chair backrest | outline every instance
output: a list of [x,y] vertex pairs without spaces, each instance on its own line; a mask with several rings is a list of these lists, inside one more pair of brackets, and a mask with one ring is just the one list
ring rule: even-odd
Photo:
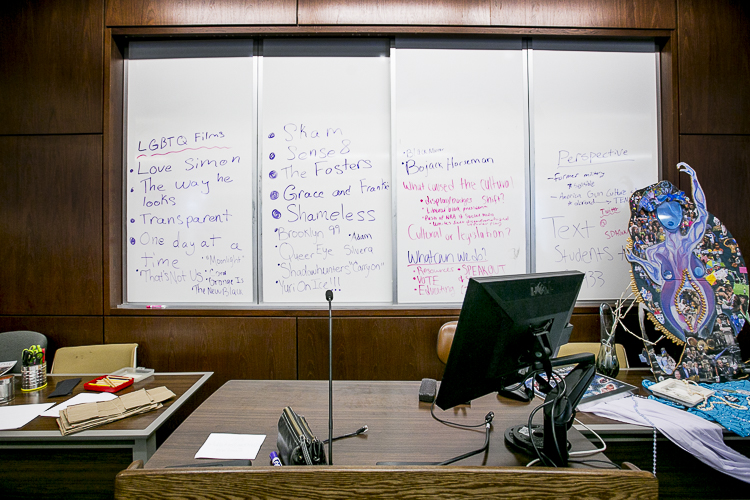
[[[572,354],[585,353],[587,352],[592,353],[598,356],[601,344],[597,342],[570,342],[561,346],[556,356],[560,357]],[[629,365],[625,349],[622,344],[616,343],[615,346],[615,352],[621,368],[629,368]]]
[[321,500],[359,498],[388,499],[406,498],[420,500],[506,498],[510,499],[611,498],[618,492],[621,498],[657,500],[658,496],[658,481],[651,473],[639,470],[527,467],[460,466],[366,467],[329,466],[295,467],[229,467],[142,469],[135,463],[117,475],[115,485],[115,500],[130,500],[152,498],[168,499],[287,498]]
[[33,331],[22,330],[20,331],[12,331],[0,333],[0,361],[10,361],[17,360],[16,365],[7,373],[21,373],[22,363],[23,355],[22,357],[23,350],[35,345],[39,345],[46,350],[48,344],[46,336],[41,333]]
[[445,364],[448,358],[455,333],[457,321],[451,321],[443,324],[438,332],[437,347],[437,355],[441,362]]
[[56,374],[79,373],[84,374],[111,373],[124,367],[136,367],[136,358],[137,342],[127,344],[107,344],[66,347],[58,349],[54,356],[51,373]]

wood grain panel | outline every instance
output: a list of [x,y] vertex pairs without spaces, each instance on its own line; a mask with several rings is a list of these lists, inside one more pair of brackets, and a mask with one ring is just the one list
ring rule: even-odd
[[446,0],[410,2],[401,0],[299,0],[299,25],[444,25],[465,26],[490,25],[490,0]]
[[674,3],[668,0],[541,0],[506,1],[502,0],[445,0],[433,2],[405,2],[401,0],[334,0],[299,0],[299,25],[407,25],[502,26],[570,27],[583,28],[626,28],[671,29],[675,27],[676,14]]
[[[426,377],[440,379],[444,368],[437,356],[436,348],[438,330],[443,323],[457,319],[457,317],[387,317],[333,318],[333,377],[338,380],[419,380]],[[328,379],[328,319],[310,318],[298,318],[299,379],[311,380]]]
[[46,314],[81,315],[102,313],[102,155],[101,136],[78,135],[74,136],[32,136],[0,137],[0,238],[3,243],[0,248],[0,314]]
[[731,0],[716,0],[708,2],[700,0],[678,0],[679,26],[679,40],[680,134],[750,134],[750,3]]
[[0,76],[0,134],[102,133],[102,93],[103,61],[102,54],[103,0],[39,0],[31,2],[3,2],[0,18]]
[[[0,332],[19,330],[27,330],[34,331],[44,334],[48,340],[47,358],[52,361],[55,351],[60,347],[101,344],[103,343],[103,317],[98,316],[0,316]],[[50,368],[52,363],[47,363]]]
[[296,0],[193,0],[189,1],[179,0],[109,0],[106,4],[106,12],[105,17],[107,26],[154,26],[177,25],[227,25],[246,24],[253,25],[286,24],[296,24]]
[[491,0],[491,25],[508,25],[550,27],[607,28],[671,29],[676,28],[676,15],[674,2],[670,0],[523,0],[519,1],[507,0]]
[[239,318],[107,317],[105,321],[105,343],[138,342],[138,365],[166,372],[199,371],[213,371],[214,375],[205,383],[213,391],[229,379],[296,379],[296,339],[294,318]]
[[[750,253],[750,202],[747,197],[750,192],[750,136],[680,136],[680,148],[681,160],[687,163],[696,170],[699,181],[705,193],[708,211],[720,219],[736,239],[747,263]],[[681,174],[680,188],[690,193],[689,176]]]

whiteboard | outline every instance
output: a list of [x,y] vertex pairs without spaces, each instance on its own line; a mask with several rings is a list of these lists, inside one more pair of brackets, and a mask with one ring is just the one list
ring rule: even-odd
[[292,306],[325,304],[325,290],[334,290],[338,305],[415,305],[460,304],[470,277],[576,269],[586,274],[579,300],[615,300],[628,287],[630,267],[624,255],[631,192],[659,180],[658,56],[653,43],[532,41],[526,50],[520,40],[398,38],[393,41],[382,39],[273,38],[260,41],[226,40],[130,42],[125,74],[126,97],[124,193],[125,301],[137,305],[183,304]]
[[391,303],[393,298],[392,269],[390,123],[390,69],[386,41],[348,40],[345,44],[322,41],[265,40],[260,77],[260,204],[262,271],[262,302],[269,304],[325,303],[325,291],[331,289],[335,294],[337,303]]
[[[126,301],[133,303],[160,304],[171,303],[246,303],[254,301],[253,202],[254,124],[252,41],[217,43],[202,42],[201,46],[212,48],[207,55],[229,54],[233,57],[191,57],[191,43],[146,44],[139,58],[139,44],[131,44],[127,70],[125,201],[126,267],[125,271]],[[152,47],[164,49],[153,54]]]
[[448,47],[422,42],[420,47],[407,40],[396,46],[394,85],[396,151],[394,161],[395,178],[398,303],[462,302],[470,277],[525,273],[527,268],[526,199],[527,144],[525,127],[526,97],[524,60],[520,42],[452,41]]
[[531,55],[531,133],[534,173],[535,264],[537,272],[573,269],[586,273],[579,300],[617,299],[629,288],[630,266],[624,255],[630,213],[628,201],[632,192],[657,181],[659,176],[658,63],[653,43],[634,44],[633,51],[613,51],[594,45],[566,50],[539,50],[535,41]]

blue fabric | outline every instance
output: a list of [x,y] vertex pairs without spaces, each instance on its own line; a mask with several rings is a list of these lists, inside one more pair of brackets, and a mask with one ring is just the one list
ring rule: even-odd
[[[708,410],[695,407],[688,409],[689,412],[711,421],[715,421],[727,429],[743,437],[750,437],[750,403],[748,399],[750,392],[750,381],[745,380],[720,383],[698,385],[715,391],[715,395],[708,398],[708,408],[713,402],[713,409]],[[725,404],[720,398],[735,397],[740,400],[732,403],[747,408],[745,409],[733,408]]]
[[[750,396],[750,380],[742,380],[722,383],[704,384],[698,384],[702,387],[715,391],[715,395],[708,398],[706,407],[710,408],[713,402],[713,409],[701,409],[697,407],[687,408],[688,412],[705,419],[716,423],[744,438],[750,436]],[[673,407],[683,409],[686,407],[652,395],[648,398]],[[727,399],[732,397],[737,398],[733,403],[747,409],[733,408],[726,404],[721,398]],[[655,382],[643,379],[642,384],[644,388],[649,389]]]

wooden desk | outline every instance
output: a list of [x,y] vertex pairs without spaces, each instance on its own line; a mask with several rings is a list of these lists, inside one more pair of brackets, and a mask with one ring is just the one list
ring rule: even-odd
[[[118,500],[169,499],[271,498],[338,499],[362,497],[382,499],[407,498],[413,500],[509,498],[594,498],[655,499],[658,492],[657,481],[648,472],[593,468],[574,463],[575,468],[523,467],[531,458],[509,450],[504,441],[504,431],[509,426],[526,423],[529,412],[537,405],[510,401],[493,394],[474,400],[471,405],[445,411],[437,410],[441,418],[466,424],[481,424],[489,410],[495,414],[489,451],[447,466],[395,466],[376,463],[404,461],[434,462],[446,460],[483,446],[485,429],[464,430],[442,424],[431,418],[429,404],[418,402],[419,382],[375,382],[334,381],[334,435],[346,434],[366,425],[370,428],[366,434],[333,442],[333,466],[269,467],[269,453],[276,449],[277,423],[283,408],[289,405],[306,418],[320,440],[328,437],[328,381],[233,381],[226,383],[189,416],[141,469],[136,464],[117,475],[115,496]],[[264,434],[266,438],[252,467],[208,467],[215,460],[197,460],[192,458],[209,435],[214,432]],[[593,446],[573,428],[568,435],[574,450],[592,450]],[[595,465],[611,465],[602,454],[589,457],[603,461]]]
[[[334,436],[350,433],[365,425],[369,428],[368,433],[333,442],[333,464],[338,465],[373,465],[382,461],[439,462],[482,447],[485,434],[484,428],[465,430],[441,424],[431,417],[429,404],[418,401],[419,382],[364,381],[334,381]],[[234,380],[228,382],[212,395],[181,424],[144,466],[149,469],[199,464],[208,461],[193,458],[210,433],[234,433],[265,434],[266,438],[253,465],[269,465],[269,452],[276,450],[277,424],[283,408],[289,404],[298,413],[305,416],[312,429],[321,440],[328,438],[328,381],[264,381]],[[489,410],[495,413],[489,452],[471,457],[455,465],[520,466],[529,462],[531,457],[511,451],[505,446],[504,433],[507,427],[526,423],[529,412],[536,405],[511,401],[493,394],[472,401],[471,406],[436,412],[441,418],[466,424],[481,424]],[[568,435],[574,450],[594,450],[590,442],[573,428]],[[602,454],[593,459],[607,460]]]
[[[100,498],[112,495],[115,474],[122,468],[122,460],[148,460],[156,449],[156,432],[211,376],[212,372],[156,374],[116,393],[120,395],[140,389],[167,386],[177,397],[165,402],[161,409],[121,420],[89,430],[66,436],[61,435],[55,419],[50,417],[37,417],[21,429],[0,431],[0,482],[3,498],[31,498],[35,496],[47,498]],[[48,375],[48,387],[39,391],[23,393],[20,389],[20,378],[16,376],[16,396],[10,405],[52,402],[59,403],[85,391],[83,384],[96,377],[90,374]],[[80,377],[81,381],[70,396],[48,399],[47,395],[51,393],[59,380]]]

